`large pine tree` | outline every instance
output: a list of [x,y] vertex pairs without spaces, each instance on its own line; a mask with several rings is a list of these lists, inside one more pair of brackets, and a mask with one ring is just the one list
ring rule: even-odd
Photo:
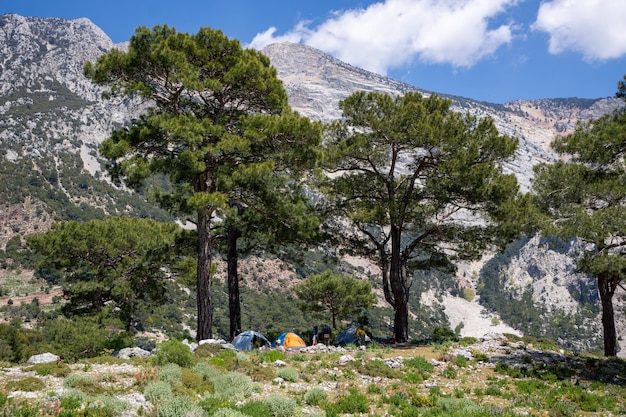
[[[312,150],[319,142],[319,129],[305,118],[298,116],[289,109],[285,90],[268,58],[253,49],[243,49],[237,40],[229,39],[220,31],[202,27],[195,35],[184,34],[166,26],[156,26],[151,30],[139,27],[130,41],[128,52],[113,50],[99,58],[96,64],[87,63],[85,73],[96,83],[110,86],[112,94],[138,96],[145,100],[148,110],[128,128],[116,131],[101,147],[102,153],[113,161],[110,171],[115,178],[132,187],[143,187],[145,179],[155,174],[163,174],[169,178],[171,188],[156,189],[157,199],[162,206],[180,215],[191,215],[198,232],[197,267],[198,340],[212,337],[212,307],[210,289],[217,224],[237,214],[238,207],[253,208],[255,192],[270,192],[270,188],[257,189],[253,187],[277,171],[288,172],[287,163],[298,164],[314,154]],[[280,187],[272,191],[281,192]]]

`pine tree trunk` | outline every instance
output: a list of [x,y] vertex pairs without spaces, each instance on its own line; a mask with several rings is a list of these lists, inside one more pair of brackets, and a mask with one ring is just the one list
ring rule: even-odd
[[408,341],[408,289],[405,281],[407,277],[403,273],[403,268],[401,258],[401,234],[397,228],[396,230],[392,230],[391,245],[392,243],[391,253],[389,279],[395,305],[394,327],[397,343],[403,343]]
[[241,329],[241,317],[240,298],[238,272],[238,264],[237,241],[241,234],[236,228],[231,226],[232,227],[228,227],[227,236],[227,274],[229,301],[230,335],[233,339]]
[[601,300],[602,310],[602,319],[604,342],[604,356],[611,357],[617,356],[617,341],[614,317],[614,311],[612,303],[612,299],[615,289],[614,281],[608,274],[601,274],[598,278],[598,287]]
[[198,341],[212,338],[212,306],[210,290],[211,282],[211,265],[212,261],[210,227],[210,214],[200,212],[198,215],[198,251],[197,274],[197,333],[196,338]]

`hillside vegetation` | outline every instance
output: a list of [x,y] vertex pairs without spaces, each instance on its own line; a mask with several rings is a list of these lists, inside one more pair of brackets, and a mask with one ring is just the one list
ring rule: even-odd
[[0,368],[0,415],[15,416],[158,416],[162,417],[195,416],[396,416],[400,417],[421,416],[605,416],[626,414],[625,362],[618,359],[605,359],[587,355],[575,355],[558,349],[550,341],[501,335],[481,341],[468,337],[457,342],[446,341],[431,345],[400,348],[379,345],[339,348],[317,345],[294,351],[273,350],[238,351],[225,348],[218,342],[191,346],[174,339],[161,343],[150,356],[121,359],[107,354],[70,363],[62,362],[17,365],[4,362]]

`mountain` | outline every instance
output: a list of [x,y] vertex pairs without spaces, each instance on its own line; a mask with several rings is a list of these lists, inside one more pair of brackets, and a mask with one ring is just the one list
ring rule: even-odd
[[[168,215],[151,205],[144,196],[113,187],[106,179],[104,161],[97,153],[98,146],[113,130],[122,126],[141,111],[141,103],[128,100],[102,100],[102,89],[91,84],[82,74],[83,64],[114,48],[126,48],[125,44],[115,45],[105,33],[87,19],[70,20],[26,17],[12,14],[0,16],[0,247],[4,251],[3,268],[10,268],[8,249],[20,244],[25,234],[45,230],[54,220],[97,218],[114,214],[131,214],[166,219]],[[415,310],[429,305],[429,314],[440,314],[463,335],[482,335],[490,331],[521,331],[541,336],[561,337],[564,344],[582,349],[598,348],[601,330],[597,307],[597,292],[589,278],[575,274],[567,249],[549,250],[540,239],[513,243],[505,254],[489,254],[481,262],[459,265],[459,271],[452,280],[436,285],[416,285]],[[613,98],[584,99],[572,98],[525,100],[496,104],[448,95],[455,110],[493,118],[500,132],[520,139],[515,159],[504,167],[517,176],[523,190],[528,190],[532,180],[532,166],[540,162],[556,161],[557,157],[548,145],[554,137],[572,132],[577,121],[596,118],[619,107],[623,102]],[[375,91],[395,95],[417,90],[426,95],[435,93],[354,67],[310,47],[289,43],[268,45],[262,52],[270,58],[285,86],[292,108],[311,118],[327,122],[341,117],[337,102],[358,90]],[[375,267],[361,260],[351,261],[362,270],[375,272]],[[624,334],[626,322],[618,322],[618,334]],[[526,317],[511,311],[511,307],[527,313]]]

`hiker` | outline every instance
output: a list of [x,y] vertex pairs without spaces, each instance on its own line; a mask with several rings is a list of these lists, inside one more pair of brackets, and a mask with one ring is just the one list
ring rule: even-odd
[[312,345],[316,345],[317,341],[318,330],[318,326],[316,325],[313,326],[312,335]]
[[325,324],[322,331],[323,340],[325,345],[328,346],[330,343],[331,331],[330,327],[326,324]]
[[357,343],[360,345],[365,345],[366,340],[365,335],[366,337],[366,333],[363,325],[361,325],[357,328],[356,333]]

